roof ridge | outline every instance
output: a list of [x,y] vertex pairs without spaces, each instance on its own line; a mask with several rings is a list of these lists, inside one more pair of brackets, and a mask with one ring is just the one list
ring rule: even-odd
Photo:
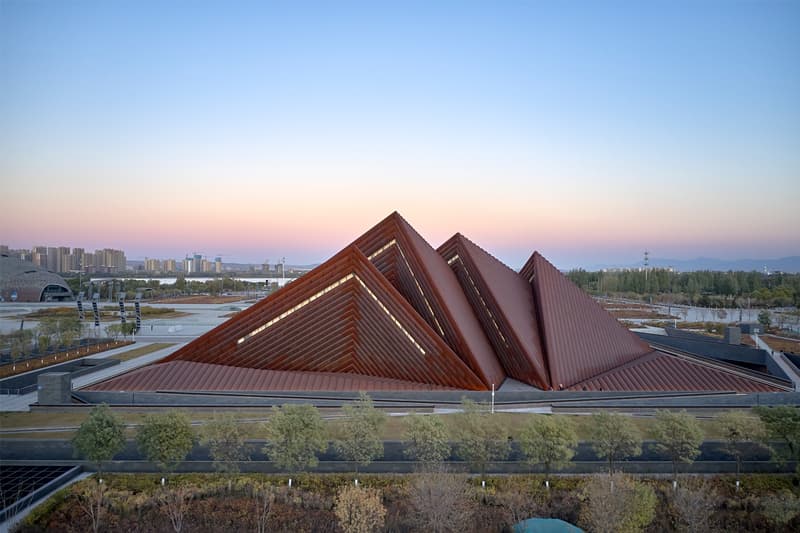
[[455,237],[462,239],[478,249],[484,253],[496,262],[516,274],[518,274],[515,270],[507,265],[493,254],[463,234],[459,232],[455,233]]

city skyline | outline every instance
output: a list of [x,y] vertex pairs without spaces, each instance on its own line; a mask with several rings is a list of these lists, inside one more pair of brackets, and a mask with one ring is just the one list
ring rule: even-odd
[[318,264],[358,236],[359,231],[396,210],[410,219],[429,242],[439,245],[458,229],[510,266],[520,267],[531,250],[539,250],[560,268],[637,262],[646,248],[659,257],[773,258],[800,255],[800,67],[799,2],[763,2],[439,3],[187,3],[7,2],[0,4],[0,171],[3,180],[0,241],[12,248],[75,242],[87,249],[121,248],[132,258],[181,258],[196,251],[231,262],[256,263],[286,257],[293,264]]

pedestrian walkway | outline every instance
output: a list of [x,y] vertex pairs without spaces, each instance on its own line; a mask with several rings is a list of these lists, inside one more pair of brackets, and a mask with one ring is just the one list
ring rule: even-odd
[[[120,364],[82,376],[73,380],[73,389],[77,389],[96,382],[115,376],[132,369],[140,367],[166,357],[186,344],[182,342],[151,353],[125,361]],[[0,396],[0,411],[30,411],[30,405],[38,401],[38,391],[23,395],[6,395]],[[138,343],[88,356],[92,358],[105,358],[150,345],[151,343]]]
[[795,390],[800,390],[800,377],[794,367],[787,362],[783,353],[782,352],[771,349],[766,342],[761,339],[757,334],[751,335],[757,346],[757,347],[767,352],[785,373],[793,383]]

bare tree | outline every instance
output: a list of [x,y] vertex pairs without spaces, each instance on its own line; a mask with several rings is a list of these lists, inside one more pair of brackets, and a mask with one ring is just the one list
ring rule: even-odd
[[460,531],[464,530],[470,522],[470,515],[472,510],[466,476],[440,471],[420,474],[416,476],[410,487],[409,501],[412,507],[416,512],[416,525],[423,531],[428,531],[434,533],[442,533]]
[[190,506],[191,500],[195,494],[194,488],[187,486],[179,486],[172,488],[165,488],[159,495],[159,500],[162,510],[168,517],[175,533],[180,533],[183,527],[185,518]]
[[532,495],[517,491],[507,491],[497,495],[495,500],[505,511],[506,519],[509,525],[511,526],[529,518],[536,516],[547,516],[546,510],[547,506],[540,498],[537,498]]
[[84,513],[90,518],[93,533],[97,533],[99,531],[102,521],[108,510],[109,504],[107,496],[107,485],[98,481],[89,481],[85,486],[76,485],[73,489],[79,506]]
[[267,525],[275,500],[275,495],[274,491],[270,486],[263,483],[254,483],[249,486],[250,495],[253,505],[253,516],[255,520],[256,528],[256,533],[267,533]]
[[686,487],[680,487],[673,493],[672,502],[680,521],[680,530],[689,533],[704,533],[714,530],[713,514],[719,503],[719,497],[708,483],[703,483],[693,490]]

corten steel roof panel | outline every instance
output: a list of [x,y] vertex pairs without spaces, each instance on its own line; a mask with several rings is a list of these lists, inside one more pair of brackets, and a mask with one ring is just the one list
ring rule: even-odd
[[554,389],[568,388],[575,384],[629,362],[650,352],[650,347],[621,324],[588,295],[575,285],[536,251],[520,272],[533,288],[536,309],[550,373],[550,380]]
[[87,386],[81,389],[85,391],[285,391],[302,391],[306,390],[327,391],[353,391],[357,390],[374,391],[452,390],[446,387],[377,377],[337,373],[324,373],[251,369],[186,361],[172,361],[143,367],[104,381]]
[[356,247],[350,246],[308,274],[236,316],[167,358],[166,362],[180,360],[241,367],[287,371],[334,372],[365,374],[392,379],[409,380],[471,390],[486,390],[486,386],[432,329]]
[[631,362],[572,386],[569,390],[608,391],[728,391],[745,393],[756,392],[779,392],[785,389],[730,369],[654,351]]
[[485,331],[501,361],[507,374],[516,379],[545,390],[550,388],[549,376],[537,327],[535,305],[531,286],[520,275],[458,232],[438,249],[439,254],[448,262],[455,273],[476,314],[480,319]]
[[392,282],[419,314],[469,366],[482,380],[487,389],[493,383],[498,386],[505,380],[505,372],[483,331],[453,272],[441,257],[398,213],[394,212],[353,242],[383,273],[392,278]]

